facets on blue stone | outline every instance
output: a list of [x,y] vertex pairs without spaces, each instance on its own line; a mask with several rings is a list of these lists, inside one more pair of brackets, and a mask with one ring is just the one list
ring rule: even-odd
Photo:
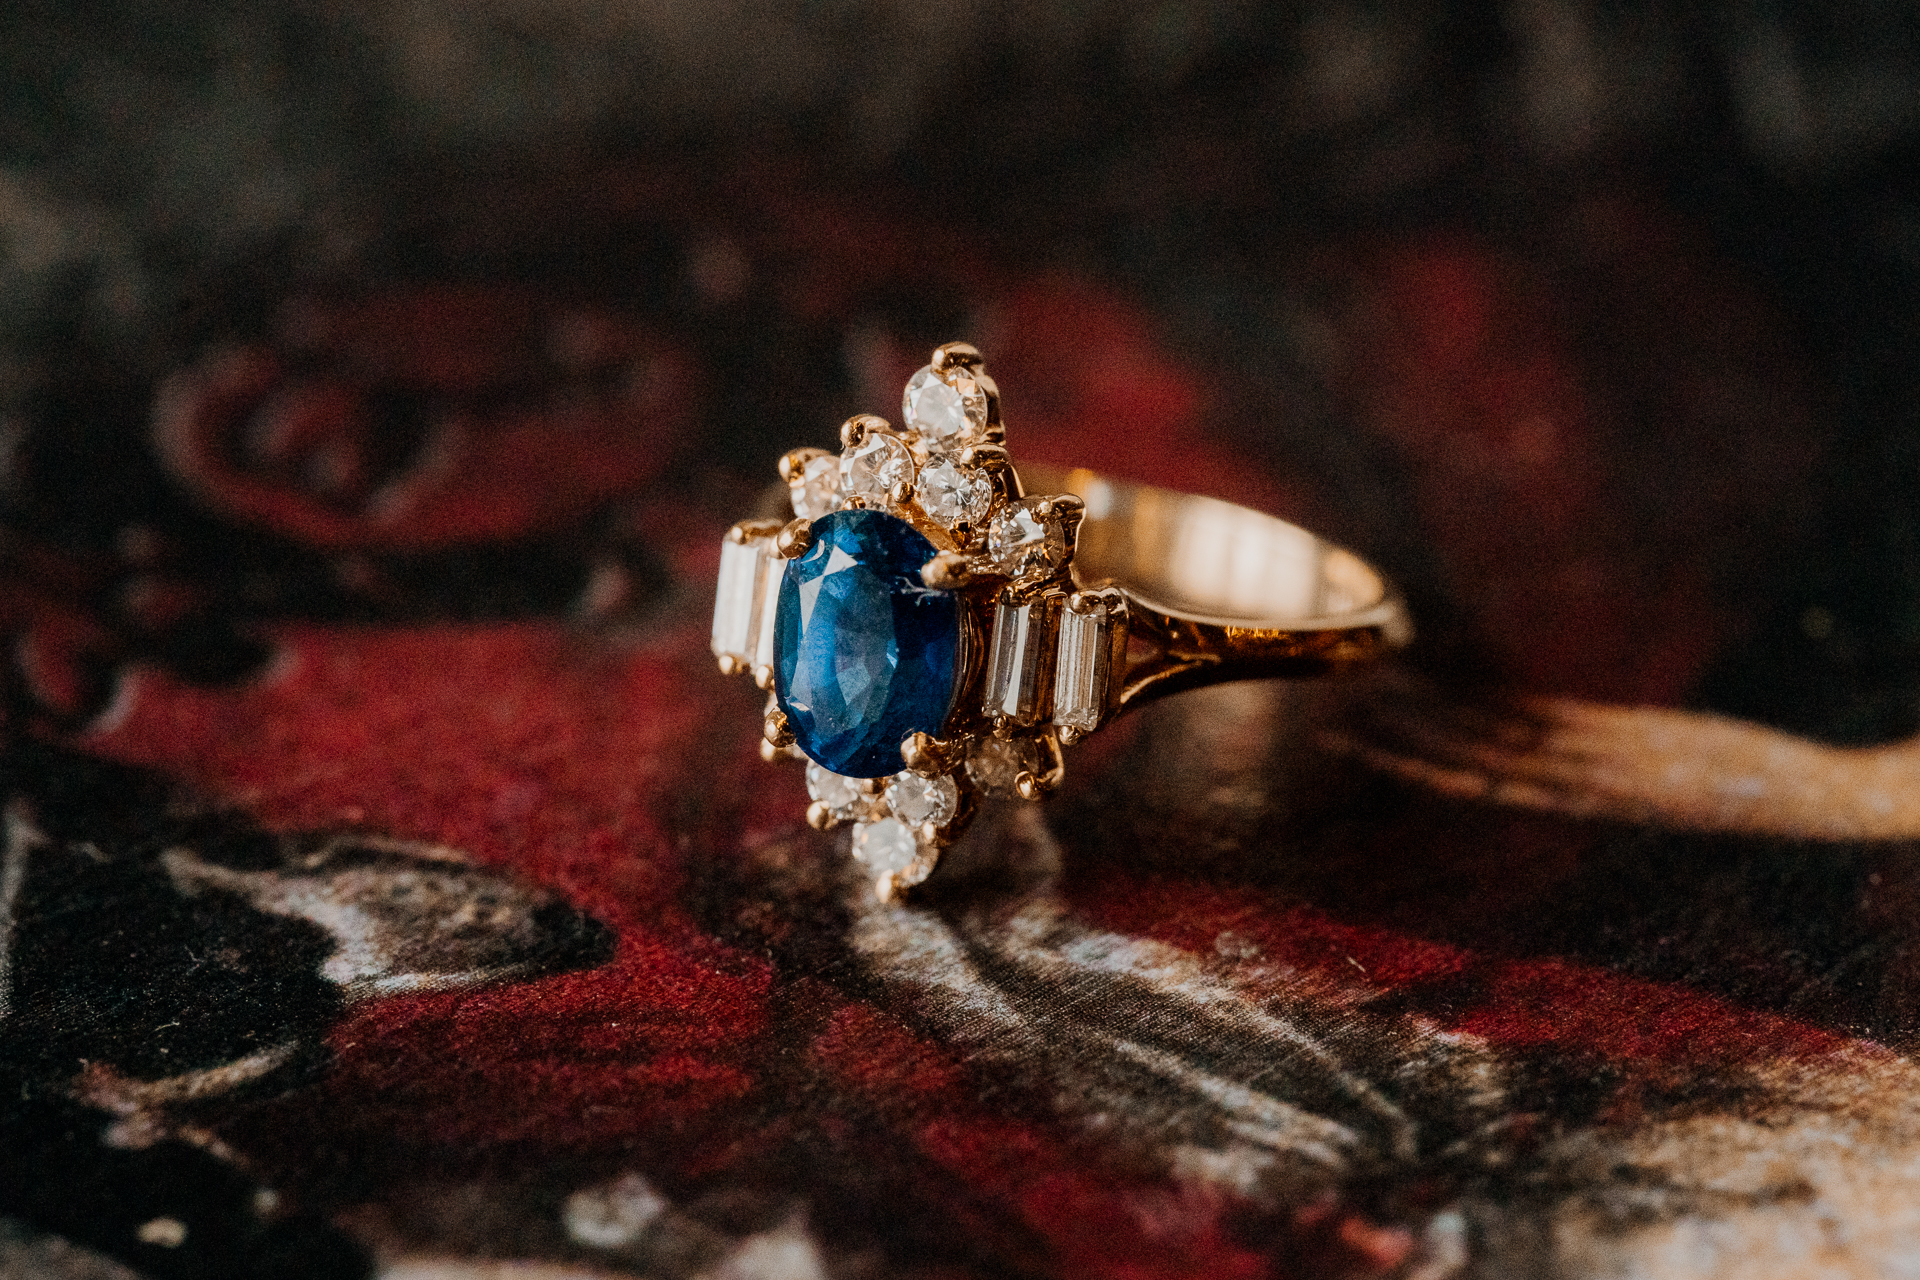
[[936,552],[931,543],[904,521],[874,510],[845,510],[814,520],[809,550],[785,566],[779,592],[774,651],[775,695],[802,752],[826,769],[849,778],[879,778],[901,770],[900,743],[915,731],[938,735],[953,704],[959,653],[960,604],[954,594],[925,588],[919,570]]

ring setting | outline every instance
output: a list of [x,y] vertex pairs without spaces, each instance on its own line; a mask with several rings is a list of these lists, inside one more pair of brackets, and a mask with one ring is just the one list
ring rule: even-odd
[[769,694],[763,721],[762,757],[806,761],[810,825],[823,829],[852,824],[852,853],[871,870],[883,901],[925,878],[987,797],[1039,800],[1064,779],[1063,750],[1145,699],[1224,679],[1327,672],[1388,651],[1410,636],[1404,609],[1383,578],[1356,557],[1278,519],[1219,501],[1108,480],[1091,472],[1028,468],[1026,478],[1056,491],[1029,494],[1007,451],[998,390],[972,344],[946,343],[906,384],[899,430],[877,415],[855,415],[840,428],[841,451],[794,449],[777,465],[792,516],[739,521],[723,538],[711,644],[723,673],[749,673]]

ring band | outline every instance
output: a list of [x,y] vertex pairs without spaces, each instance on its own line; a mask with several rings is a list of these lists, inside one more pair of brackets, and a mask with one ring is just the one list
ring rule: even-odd
[[808,760],[809,822],[820,829],[853,823],[853,853],[873,870],[882,899],[925,878],[985,795],[1038,799],[1064,778],[1063,750],[1124,711],[1161,695],[1229,680],[1320,675],[1378,657],[1411,639],[1407,610],[1385,577],[1357,556],[1281,519],[1222,501],[1104,477],[1085,469],[1015,468],[1006,450],[997,389],[970,344],[948,343],[907,384],[902,429],[865,414],[842,425],[842,451],[793,450],[778,465],[795,518],[740,521],[723,540],[711,644],[723,673],[749,672],[768,693],[762,756]]
[[1128,660],[1117,696],[1117,710],[1128,709],[1154,697],[1230,680],[1323,675],[1381,655],[1408,642],[1412,630],[1404,604],[1382,576],[1358,556],[1282,519],[1220,500],[1104,477],[1088,470],[1029,466],[1021,474],[1037,489],[1071,492],[1086,504],[1071,572],[1077,587],[1115,587],[1127,598],[1132,638],[1151,647]]

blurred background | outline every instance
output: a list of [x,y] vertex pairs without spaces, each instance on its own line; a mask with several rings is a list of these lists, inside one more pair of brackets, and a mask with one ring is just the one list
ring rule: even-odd
[[[661,576],[607,524],[610,501],[646,487],[734,503],[779,450],[878,404],[929,345],[964,332],[998,355],[1013,424],[1103,418],[1110,466],[1158,476],[1197,439],[1264,497],[1384,560],[1417,598],[1436,670],[1599,698],[1701,704],[1847,742],[1910,733],[1920,696],[1920,538],[1910,494],[1920,473],[1920,25],[1906,4],[1410,3],[523,3],[28,4],[8,10],[0,64],[0,398],[6,425],[4,512],[21,574],[81,600],[103,662],[134,651],[219,679],[258,657],[216,623],[229,615],[483,615],[559,607],[590,585],[630,595]],[[79,664],[22,695],[69,718],[98,710],[106,686]],[[1028,456],[1074,453],[1066,428],[1027,436]],[[53,579],[19,559],[25,546],[68,560]],[[559,404],[566,432],[526,425]]]

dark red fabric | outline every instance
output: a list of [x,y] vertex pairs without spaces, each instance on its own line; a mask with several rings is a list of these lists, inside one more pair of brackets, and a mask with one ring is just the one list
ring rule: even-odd
[[[1881,972],[1910,929],[1854,896],[1907,854],[1599,822],[1441,795],[1375,772],[1325,734],[1357,705],[1438,687],[1458,714],[1540,693],[1669,706],[1686,699],[1771,603],[1750,589],[1808,536],[1805,496],[1821,446],[1783,327],[1668,214],[1612,197],[1575,203],[1559,233],[1518,249],[1464,232],[1342,240],[1301,265],[1333,406],[1399,469],[1406,501],[1396,514],[1426,638],[1399,673],[1324,690],[1241,687],[1177,698],[1071,754],[1066,791],[1045,807],[995,814],[904,907],[874,906],[836,838],[808,830],[800,772],[758,759],[759,694],[715,673],[705,634],[719,536],[772,468],[701,417],[736,370],[703,369],[697,345],[604,306],[483,284],[288,298],[271,333],[202,353],[156,388],[152,449],[179,500],[235,544],[279,547],[287,593],[251,613],[186,555],[134,573],[175,584],[262,654],[233,678],[204,679],[170,659],[162,625],[101,624],[86,592],[16,593],[20,737],[132,769],[168,794],[134,821],[126,855],[190,898],[169,841],[226,849],[178,814],[305,849],[322,836],[393,842],[421,867],[450,849],[477,878],[449,908],[486,914],[501,893],[548,894],[609,938],[446,990],[347,989],[290,1032],[309,1066],[259,1087],[156,1101],[122,1081],[173,1078],[120,1063],[85,1087],[67,1061],[37,1067],[32,1086],[150,1126],[107,1150],[193,1150],[245,1174],[367,1266],[506,1257],[609,1274],[683,1274],[1135,1277],[1591,1274],[1658,1256],[1658,1232],[1722,1231],[1709,1275],[1815,1200],[1868,1234],[1851,1257],[1863,1269],[1905,1246],[1881,1231],[1907,1187],[1910,1025],[1844,970]],[[1394,558],[1393,542],[1263,436],[1258,382],[1180,350],[1127,288],[1079,274],[1030,274],[949,233],[811,198],[775,203],[761,238],[740,243],[785,314],[834,328],[871,280],[956,291],[1002,389],[1015,459],[1084,465],[1286,513]],[[582,549],[578,581],[546,583],[541,560],[486,571],[539,581],[493,617],[411,602],[408,576],[484,571],[388,558],[551,535]],[[890,410],[922,354],[913,335],[868,332],[834,414]],[[670,1206],[616,1244],[562,1225],[566,1204],[633,1174]],[[1813,1129],[1844,1112],[1868,1186],[1836,1189]],[[1701,1125],[1740,1126],[1773,1170],[1757,1185],[1719,1158]],[[386,406],[403,392],[430,398],[418,449],[385,452]],[[35,790],[59,786],[13,784],[63,854],[96,837]],[[46,890],[20,928],[114,932]],[[202,858],[276,886],[307,863]],[[779,1237],[787,1270],[743,1271],[751,1242]],[[370,946],[385,966],[429,913]],[[337,594],[299,598],[306,555]],[[277,888],[222,889],[262,911]],[[250,964],[315,966],[270,947]],[[113,674],[89,712],[85,671]]]

